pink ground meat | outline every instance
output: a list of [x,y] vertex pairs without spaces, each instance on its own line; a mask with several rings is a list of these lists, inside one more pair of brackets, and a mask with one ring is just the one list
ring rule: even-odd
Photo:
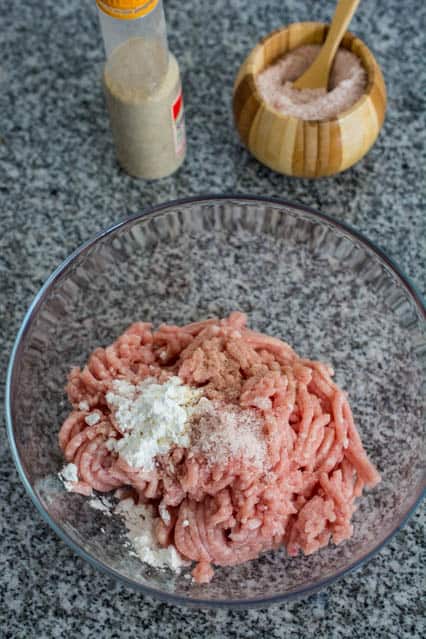
[[[207,583],[213,576],[213,565],[234,565],[255,558],[263,551],[285,545],[289,554],[312,553],[331,542],[338,544],[352,535],[351,517],[365,485],[371,487],[381,481],[378,472],[368,459],[355,426],[346,395],[332,380],[333,371],[325,364],[300,358],[287,343],[247,329],[245,315],[235,312],[225,319],[200,322],[181,327],[164,325],[154,332],[148,323],[135,323],[109,347],[96,349],[83,369],[75,368],[70,371],[67,390],[73,409],[60,430],[59,442],[67,461],[77,464],[79,478],[73,489],[86,495],[92,491],[108,492],[118,488],[118,495],[132,496],[136,502],[149,502],[157,507],[156,534],[161,546],[173,544],[184,558],[197,562],[192,575],[199,583]],[[154,471],[131,467],[107,445],[109,440],[122,438],[105,398],[115,378],[137,383],[149,376],[163,382],[176,374],[187,385],[201,389],[210,406],[208,414],[195,419],[193,443],[189,448],[173,447],[167,454],[158,456]],[[84,418],[96,409],[99,415],[97,423],[88,426]]]

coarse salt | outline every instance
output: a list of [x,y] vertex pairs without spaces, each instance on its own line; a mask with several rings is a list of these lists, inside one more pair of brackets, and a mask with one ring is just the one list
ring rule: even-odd
[[367,82],[367,74],[359,58],[352,52],[343,48],[339,48],[335,57],[329,80],[329,90],[321,89],[306,89],[298,90],[291,84],[302,75],[318,55],[321,45],[305,45],[289,52],[273,64],[268,67],[257,76],[256,81],[257,86],[264,100],[283,114],[297,117],[306,120],[326,120],[335,117],[352,106],[363,95]]

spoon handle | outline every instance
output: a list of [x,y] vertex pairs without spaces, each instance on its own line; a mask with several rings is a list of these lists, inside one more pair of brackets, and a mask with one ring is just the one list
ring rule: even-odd
[[339,0],[328,33],[327,37],[317,57],[312,64],[303,75],[292,84],[296,89],[315,88],[327,88],[329,73],[337,50],[351,20],[359,4],[360,0]]
[[336,9],[323,49],[326,52],[330,59],[334,59],[336,52],[351,20],[359,4],[360,0],[339,0]]

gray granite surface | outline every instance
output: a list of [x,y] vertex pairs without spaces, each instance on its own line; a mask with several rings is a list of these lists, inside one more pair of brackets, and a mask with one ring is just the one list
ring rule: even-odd
[[[334,2],[267,0],[261,3],[238,0],[166,1],[171,47],[181,64],[185,94],[189,146],[186,164],[173,177],[150,183],[129,178],[116,165],[99,79],[103,56],[94,0],[45,0],[39,3],[10,3],[0,0],[0,353],[1,370],[5,371],[12,343],[24,313],[45,278],[74,248],[105,226],[156,203],[192,194],[229,192],[271,195],[305,203],[353,224],[390,254],[424,294],[426,288],[425,247],[425,104],[426,86],[424,33],[426,29],[426,6],[422,0],[362,2],[351,29],[369,44],[383,68],[389,95],[388,111],[384,129],[374,148],[357,166],[339,176],[314,182],[283,177],[258,164],[240,145],[233,129],[230,107],[232,81],[239,64],[260,35],[290,21],[329,18]],[[5,638],[44,637],[205,637],[209,638],[388,637],[425,637],[424,578],[425,556],[425,519],[422,507],[392,541],[364,567],[310,598],[261,610],[241,611],[186,610],[150,600],[106,578],[70,551],[41,520],[26,494],[11,460],[2,420],[0,444],[0,636]]]

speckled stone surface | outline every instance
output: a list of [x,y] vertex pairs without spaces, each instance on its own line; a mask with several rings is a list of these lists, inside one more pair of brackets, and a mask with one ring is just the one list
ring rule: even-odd
[[[0,315],[0,362],[4,372],[16,331],[31,300],[48,275],[74,248],[105,226],[156,203],[192,194],[230,192],[270,195],[302,202],[349,222],[381,246],[395,259],[424,294],[426,288],[425,221],[425,115],[426,75],[423,61],[426,6],[421,0],[362,2],[351,29],[369,44],[383,68],[389,95],[388,111],[384,129],[373,150],[355,167],[340,176],[313,182],[283,177],[260,165],[242,149],[233,129],[230,107],[232,81],[237,68],[258,37],[289,21],[329,18],[334,3],[267,0],[261,3],[238,0],[205,2],[166,2],[171,47],[180,62],[185,92],[189,147],[187,160],[176,175],[158,182],[137,181],[125,175],[116,165],[99,79],[103,54],[94,1],[46,0],[42,3],[10,3],[0,0],[2,23],[0,31]],[[7,445],[2,418],[0,446],[0,635],[5,638],[44,637],[205,637],[210,638],[389,637],[408,638],[425,636],[424,602],[425,530],[424,507],[368,565],[310,598],[262,610],[240,611],[211,611],[182,609],[149,600],[108,579],[73,554],[41,520],[18,478]]]

